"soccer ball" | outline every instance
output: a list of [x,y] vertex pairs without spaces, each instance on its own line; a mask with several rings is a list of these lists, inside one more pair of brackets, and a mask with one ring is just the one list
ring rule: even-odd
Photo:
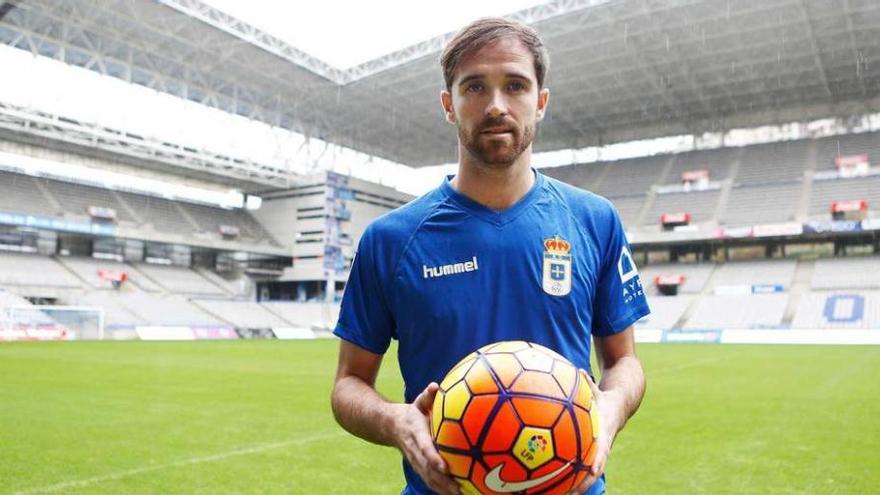
[[564,494],[583,480],[595,456],[598,414],[593,414],[593,399],[586,375],[558,353],[537,344],[519,341],[506,341],[485,346],[458,362],[442,381],[431,410],[431,430],[436,447],[466,495],[506,493],[545,494]]

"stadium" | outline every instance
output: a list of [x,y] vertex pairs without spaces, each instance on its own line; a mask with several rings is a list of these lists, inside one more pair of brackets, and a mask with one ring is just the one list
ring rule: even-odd
[[[353,438],[336,424],[328,404],[339,344],[333,333],[358,243],[370,222],[433,189],[457,169],[456,134],[443,118],[437,95],[444,85],[437,59],[457,28],[482,15],[502,15],[532,26],[542,35],[552,61],[547,83],[554,95],[534,142],[534,165],[540,173],[608,198],[620,214],[652,313],[634,325],[649,387],[640,410],[617,440],[607,470],[611,493],[870,493],[880,486],[878,440],[880,345],[880,3],[868,0],[563,0],[526,2],[514,13],[509,4],[458,19],[432,37],[341,68],[268,31],[234,5],[199,0],[0,0],[0,140],[0,493],[401,493],[400,453]],[[386,359],[376,385],[387,398],[402,400],[404,384],[394,359]],[[339,36],[334,44],[355,46],[359,40]]]

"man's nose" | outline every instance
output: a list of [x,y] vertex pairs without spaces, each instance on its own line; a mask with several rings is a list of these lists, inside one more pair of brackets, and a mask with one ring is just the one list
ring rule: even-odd
[[487,115],[493,118],[496,118],[507,114],[507,104],[502,91],[494,91],[486,109]]

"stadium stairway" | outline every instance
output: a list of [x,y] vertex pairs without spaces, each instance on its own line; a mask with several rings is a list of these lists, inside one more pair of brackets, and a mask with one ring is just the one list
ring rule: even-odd
[[111,195],[116,199],[123,209],[139,224],[143,224],[144,221],[140,214],[116,191],[112,189],[108,189]]
[[59,212],[64,211],[59,201],[54,196],[44,183],[40,180],[35,179],[34,177],[33,182],[42,195],[52,207],[54,211]]
[[805,294],[810,291],[811,283],[816,263],[812,260],[800,260],[797,265],[789,290],[789,299],[783,315],[782,323],[784,327],[790,327],[794,319],[801,301]]
[[247,295],[240,292],[233,282],[227,280],[212,270],[204,268],[194,268],[192,269],[225,293],[231,296],[242,296]]
[[731,195],[731,191],[736,181],[734,179],[737,175],[741,166],[742,160],[742,151],[741,149],[736,152],[735,158],[730,163],[730,167],[727,177],[722,179],[718,203],[712,217],[713,219],[717,219],[721,218],[723,212],[727,211],[727,206]]
[[817,161],[818,147],[817,140],[809,140],[806,162],[798,206],[796,212],[796,217],[799,221],[808,219],[812,193],[813,183],[813,176],[817,167]]

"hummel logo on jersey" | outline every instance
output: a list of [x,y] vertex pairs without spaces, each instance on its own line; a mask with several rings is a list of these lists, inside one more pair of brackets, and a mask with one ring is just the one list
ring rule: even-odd
[[461,262],[435,267],[428,267],[427,265],[423,265],[423,278],[438,278],[444,276],[476,271],[479,269],[477,257],[473,256],[471,260],[465,262]]

